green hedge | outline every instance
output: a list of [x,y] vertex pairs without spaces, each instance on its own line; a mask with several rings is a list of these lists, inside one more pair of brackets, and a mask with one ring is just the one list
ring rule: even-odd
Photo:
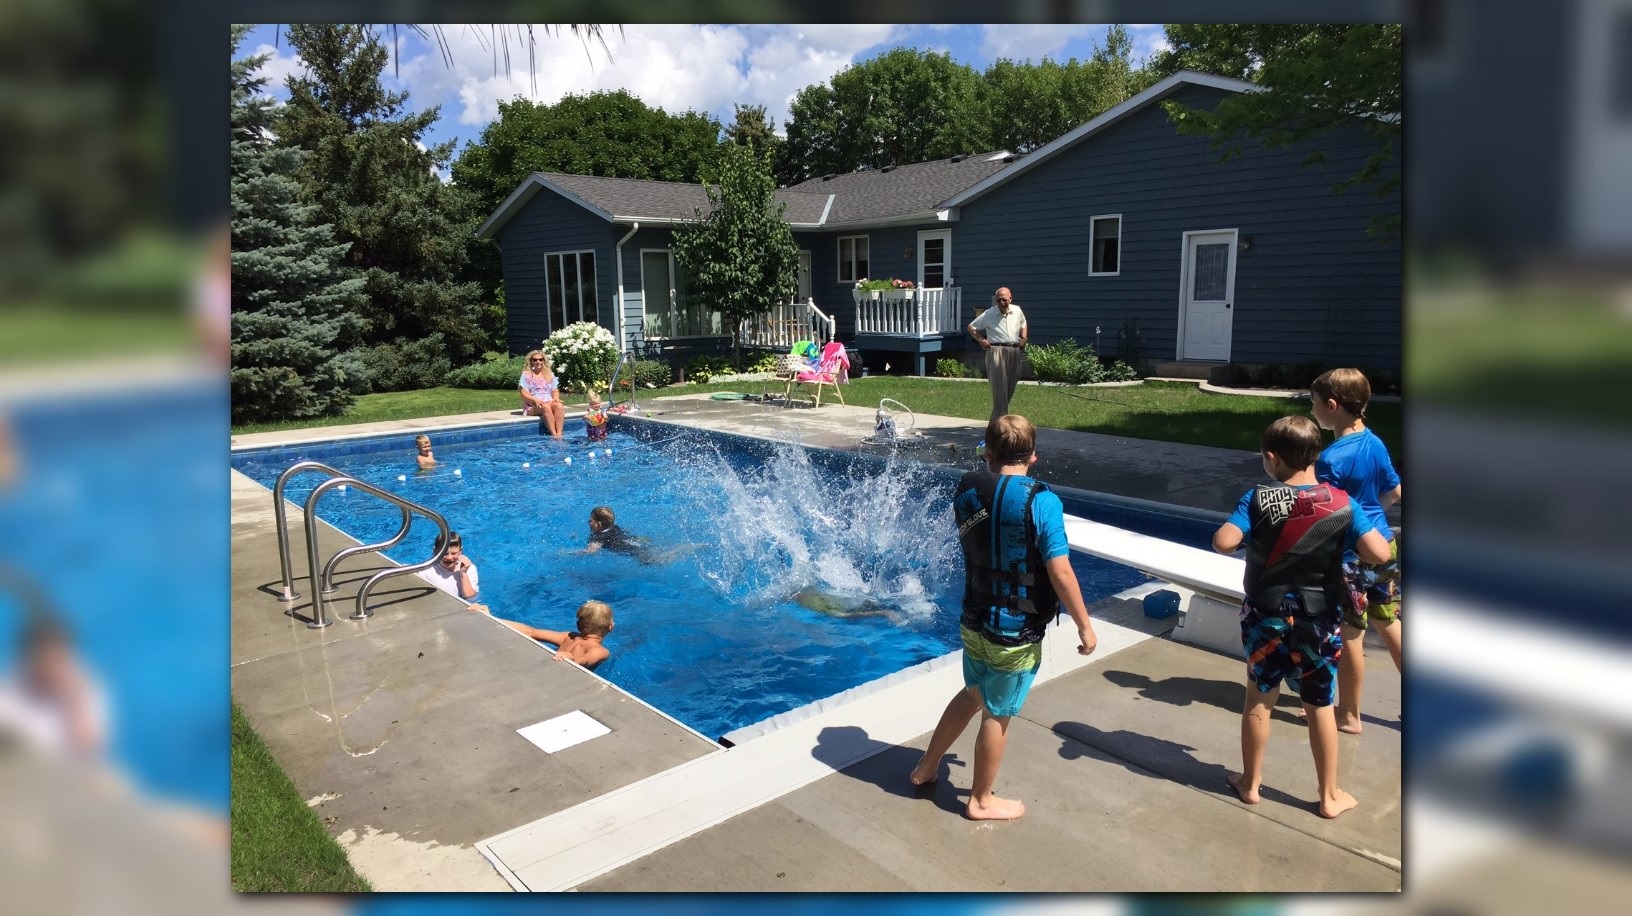
[[944,378],[962,378],[970,376],[970,372],[959,359],[941,358],[935,362],[935,375]]
[[1086,384],[1107,381],[1129,380],[1135,377],[1134,371],[1119,360],[1109,365],[1102,364],[1091,348],[1077,344],[1072,337],[1051,345],[1029,347],[1026,351],[1034,374],[1039,381],[1072,384]]
[[484,361],[449,372],[446,376],[446,384],[451,387],[474,389],[513,389],[518,387],[519,378],[526,367],[526,355],[510,357],[491,352]]

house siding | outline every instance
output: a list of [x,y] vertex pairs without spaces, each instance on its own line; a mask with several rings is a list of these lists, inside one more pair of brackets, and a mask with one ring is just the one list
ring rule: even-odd
[[582,250],[595,251],[597,308],[600,323],[611,328],[610,316],[615,314],[616,289],[613,245],[628,229],[616,227],[548,189],[540,190],[498,233],[503,263],[507,317],[506,341],[510,354],[523,353],[538,347],[550,332],[544,256],[549,253]]
[[[869,264],[867,277],[874,279],[896,278],[917,281],[918,262],[917,239],[919,230],[954,228],[953,277],[956,281],[959,264],[955,224],[927,223],[921,225],[882,227],[821,232],[794,233],[799,248],[811,251],[811,277],[812,297],[820,310],[835,318],[837,333],[845,337],[854,336],[857,308],[853,297],[854,281],[838,281],[838,238],[867,235],[869,242]],[[902,253],[908,249],[911,255],[903,259]]]
[[[961,220],[953,224],[954,275],[965,291],[965,321],[998,285],[1009,286],[1028,315],[1031,339],[1044,344],[1070,337],[1092,344],[1098,326],[1105,355],[1116,356],[1119,329],[1136,321],[1145,359],[1177,359],[1182,242],[1185,231],[1234,228],[1254,242],[1237,256],[1230,359],[1236,362],[1308,362],[1398,368],[1400,357],[1401,254],[1398,239],[1379,241],[1366,232],[1372,215],[1400,212],[1397,195],[1382,200],[1362,190],[1335,194],[1332,187],[1358,169],[1374,146],[1358,129],[1328,136],[1316,144],[1268,150],[1246,141],[1241,155],[1224,164],[1205,138],[1179,136],[1160,105],[1151,105],[964,206]],[[1122,214],[1119,276],[1088,276],[1088,225],[1093,215]],[[1186,105],[1211,107],[1228,92],[1189,85],[1169,97]],[[1305,167],[1303,162],[1314,148],[1324,151],[1325,164]]]

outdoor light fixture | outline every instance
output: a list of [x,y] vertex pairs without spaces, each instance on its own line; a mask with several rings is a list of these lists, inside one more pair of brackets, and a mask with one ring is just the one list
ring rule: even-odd
[[913,256],[913,249],[910,247],[904,247],[902,256],[904,260],[910,260]]
[[1242,235],[1238,242],[1238,250],[1241,252],[1245,252],[1252,246],[1253,240],[1252,236],[1248,235]]

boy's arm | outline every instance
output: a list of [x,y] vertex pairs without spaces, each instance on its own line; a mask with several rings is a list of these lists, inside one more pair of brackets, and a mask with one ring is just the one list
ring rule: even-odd
[[1361,559],[1370,564],[1379,565],[1387,563],[1391,558],[1391,552],[1389,543],[1376,529],[1372,529],[1358,539],[1356,543],[1356,552]]
[[1069,553],[1047,560],[1046,569],[1051,583],[1057,596],[1077,627],[1080,641],[1078,652],[1083,655],[1091,654],[1097,646],[1097,636],[1094,632],[1089,615],[1082,597],[1078,581],[1070,564]]
[[546,630],[532,627],[526,624],[493,616],[489,607],[483,604],[474,603],[467,606],[468,610],[489,615],[496,621],[517,632],[536,640],[544,640],[559,645],[566,641],[570,634],[557,631]]
[[1402,485],[1396,485],[1392,490],[1380,495],[1378,500],[1381,507],[1385,510],[1400,501],[1401,497]]
[[455,577],[460,596],[467,600],[476,596],[478,592],[478,574],[474,564],[464,565],[455,573]]
[[1214,534],[1212,540],[1212,546],[1215,551],[1222,554],[1231,554],[1239,548],[1244,538],[1244,531],[1232,523],[1226,522]]

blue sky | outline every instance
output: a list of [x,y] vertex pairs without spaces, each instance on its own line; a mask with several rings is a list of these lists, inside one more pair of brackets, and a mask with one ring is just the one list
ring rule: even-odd
[[[407,90],[413,111],[441,105],[440,118],[425,138],[428,144],[456,140],[455,156],[497,116],[497,102],[519,96],[550,104],[567,95],[623,88],[650,105],[672,112],[699,110],[729,125],[735,103],[765,105],[781,133],[794,95],[807,85],[824,82],[844,68],[901,46],[948,54],[956,61],[983,71],[993,60],[1087,59],[1104,40],[1107,25],[635,25],[603,27],[606,50],[594,41],[586,45],[568,30],[552,37],[535,25],[538,67],[529,72],[526,47],[507,26],[511,68],[507,73],[489,26],[442,26],[453,62],[447,64],[436,47],[407,28],[398,28],[399,63],[384,72],[388,88]],[[237,54],[273,53],[263,70],[272,95],[285,99],[284,77],[302,67],[284,38],[274,47],[275,26],[263,25],[250,32]],[[1160,25],[1128,25],[1136,64],[1164,43]]]

